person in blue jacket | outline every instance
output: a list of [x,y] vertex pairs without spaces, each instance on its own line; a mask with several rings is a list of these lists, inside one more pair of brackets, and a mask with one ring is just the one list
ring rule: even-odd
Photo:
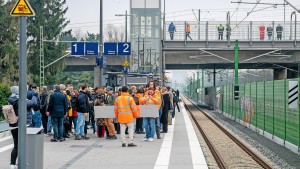
[[[17,168],[16,162],[18,154],[18,122],[14,124],[9,124],[9,125],[11,128],[11,132],[13,140],[14,146],[11,153],[11,163],[10,168]],[[13,106],[14,111],[17,117],[19,114],[18,108],[19,104],[19,86],[13,86],[9,89],[11,89],[12,94],[8,99],[8,103]],[[37,103],[37,97],[32,95],[30,95],[30,99],[28,99],[26,100],[27,112],[27,125],[31,124],[32,119],[30,113],[32,109]]]
[[171,24],[169,26],[168,31],[170,34],[170,39],[173,40],[174,36],[174,32],[176,32],[176,28],[174,24],[173,23],[172,21]]

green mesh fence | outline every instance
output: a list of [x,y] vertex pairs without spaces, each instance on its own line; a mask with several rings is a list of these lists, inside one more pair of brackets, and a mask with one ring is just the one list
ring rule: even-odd
[[257,103],[257,107],[255,111],[255,114],[257,118],[257,127],[263,130],[264,130],[264,119],[265,105],[264,94],[265,96],[264,92],[265,94],[264,82],[258,82],[257,85],[257,100],[256,98]]
[[267,132],[287,141],[299,146],[300,144],[300,138],[299,123],[300,119],[299,114],[299,107],[295,109],[290,109],[288,105],[288,99],[289,81],[297,81],[299,84],[298,79],[290,79],[288,80],[283,80],[262,82],[258,82],[246,84],[240,84],[239,101],[234,101],[233,94],[233,85],[227,85],[221,87],[222,93],[222,108],[223,112],[231,115],[238,119],[242,120],[247,123],[251,124]]
[[[289,81],[295,81],[299,84],[298,78],[296,79],[280,80],[274,81],[258,82],[246,84],[240,84],[239,100],[235,101],[234,98],[234,85],[229,85],[221,86],[222,99],[220,105],[219,105],[223,112],[233,116],[237,119],[243,120],[243,121],[259,128],[260,129],[265,131],[300,147],[300,134],[299,127],[300,116],[299,107],[295,109],[289,108],[288,101]],[[186,94],[190,96],[195,100],[199,100],[204,102],[204,90],[201,83],[201,80],[197,80],[187,86],[186,90]],[[198,94],[195,90],[200,87],[201,93]]]

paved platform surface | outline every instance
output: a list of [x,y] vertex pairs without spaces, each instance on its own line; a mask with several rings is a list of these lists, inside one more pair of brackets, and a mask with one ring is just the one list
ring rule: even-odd
[[[45,135],[44,138],[45,143],[44,148],[44,169],[92,169],[96,168],[115,169],[199,169],[203,169],[207,168],[207,165],[190,119],[181,102],[180,104],[181,112],[176,112],[176,116],[173,120],[173,125],[169,125],[169,131],[165,134],[161,134],[162,139],[156,139],[156,135],[153,142],[140,141],[146,136],[143,134],[134,134],[134,142],[139,146],[135,147],[121,147],[121,141],[119,137],[117,140],[107,140],[103,138],[99,138],[95,135],[89,134],[91,140],[74,140],[74,138],[67,139],[66,141],[54,143],[50,142],[51,137]],[[1,139],[0,140],[0,169],[9,169],[10,155],[12,144],[12,137],[6,137]]]

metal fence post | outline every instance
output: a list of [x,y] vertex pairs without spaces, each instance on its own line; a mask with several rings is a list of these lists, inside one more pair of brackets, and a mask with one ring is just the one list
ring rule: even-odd
[[257,83],[259,82],[256,82],[256,108],[254,112],[256,111],[255,115],[256,117],[256,127],[258,127],[258,121],[257,123],[258,118],[258,114],[257,111],[258,113],[257,109],[258,110],[257,106],[258,107],[257,105],[258,103],[257,99],[258,101],[257,90],[258,92],[257,87]]
[[[252,89],[251,91],[252,87],[252,83],[250,81],[249,85],[250,83],[250,92],[249,90],[250,96],[249,94],[250,98],[249,96],[250,102],[250,108],[252,104],[252,96],[251,98],[252,94]],[[252,116],[251,111],[251,109],[249,113],[250,113],[250,118],[249,121],[250,119],[249,123],[249,127],[251,125],[252,119],[251,114]]]
[[265,97],[266,99],[266,93],[265,88],[266,90],[265,86],[265,82],[266,82],[264,79],[264,122],[263,127],[264,125],[263,131],[265,131],[265,123],[266,109],[266,102]]
[[250,22],[250,46],[252,46],[253,30],[253,25],[251,20]]
[[287,129],[286,122],[287,106],[286,107],[287,102],[286,104],[287,100],[287,84],[286,86],[287,81],[288,80],[284,79],[284,123],[285,121],[284,127],[285,125],[284,130],[284,134],[285,132],[284,137],[284,143],[286,140],[286,133]]
[[[299,118],[298,122],[299,126],[298,133],[299,133],[298,138],[298,143],[299,141],[298,146],[300,146],[300,108],[298,104],[298,120]],[[300,84],[300,77],[298,77],[298,87]],[[300,97],[300,93],[298,91],[298,99]]]
[[272,137],[274,137],[275,122],[275,99],[274,95],[275,91],[275,80],[273,80],[273,118],[272,116],[273,120],[273,124],[272,128],[273,126]]
[[273,20],[272,23],[272,29],[273,27],[272,36],[273,34],[272,39],[272,48],[274,46],[274,42],[275,30],[274,32],[275,26],[274,28],[275,24]]
[[205,35],[206,45],[208,48],[208,21],[206,21],[206,26]]

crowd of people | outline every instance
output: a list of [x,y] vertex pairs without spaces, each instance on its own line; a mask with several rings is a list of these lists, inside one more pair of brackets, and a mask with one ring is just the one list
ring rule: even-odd
[[[156,138],[161,139],[160,133],[168,133],[168,125],[172,125],[172,119],[175,115],[175,107],[180,112],[178,104],[179,98],[179,92],[165,86],[160,87],[155,85],[154,81],[150,81],[147,85],[139,88],[135,86],[128,87],[124,86],[119,89],[108,86],[91,88],[86,84],[82,84],[79,90],[75,90],[72,85],[52,85],[49,91],[47,86],[42,86],[42,92],[39,92],[38,87],[34,84],[28,85],[27,98],[27,127],[42,128],[45,135],[52,136],[50,142],[62,142],[69,138],[74,137],[75,140],[85,140],[89,139],[87,130],[92,128],[92,133],[100,137],[105,137],[109,140],[116,140],[119,134],[122,141],[122,147],[135,147],[133,140],[133,134],[145,134],[144,141],[152,142],[156,133]],[[15,168],[18,149],[18,123],[13,124],[9,124],[12,129],[11,131],[14,142],[14,147],[11,153],[11,168]],[[116,118],[95,118],[94,106],[114,106],[114,111]],[[158,107],[157,118],[152,117],[140,118],[140,105],[155,105]],[[12,95],[8,99],[9,104],[12,105],[16,115],[18,115],[19,86],[11,86]],[[129,134],[128,145],[125,139],[125,134]]]
[[[259,33],[259,38],[260,40],[264,40],[265,38],[265,32],[267,33],[268,39],[268,40],[272,40],[273,36],[275,33],[276,31],[277,36],[277,40],[282,40],[283,28],[280,24],[277,25],[275,31],[274,28],[270,25],[266,28],[263,23],[258,27]],[[225,27],[221,24],[217,26],[218,38],[218,40],[223,40],[223,35],[225,30],[226,32],[226,40],[230,40],[231,32],[232,30],[229,24],[226,24],[226,27]],[[168,28],[168,31],[170,35],[170,39],[173,40],[174,38],[174,34],[176,31],[176,27],[174,23],[172,21]],[[185,30],[185,39],[189,38],[191,41],[192,39],[190,35],[191,31],[191,27],[189,23],[186,23]]]

